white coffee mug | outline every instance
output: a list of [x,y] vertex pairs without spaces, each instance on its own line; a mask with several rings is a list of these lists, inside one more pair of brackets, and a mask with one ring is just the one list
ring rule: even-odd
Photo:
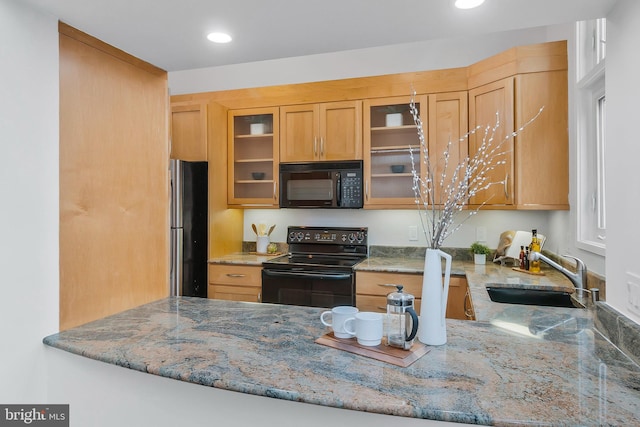
[[365,346],[376,346],[380,344],[384,333],[383,328],[384,314],[373,312],[359,312],[356,315],[345,320],[344,325],[345,332],[351,334],[355,335],[359,344]]
[[[353,338],[356,333],[347,333],[344,328],[344,323],[346,319],[352,317],[358,313],[358,308],[350,306],[337,306],[331,309],[333,310],[323,312],[320,317],[321,321],[324,325],[332,328],[335,336],[338,338]],[[331,324],[326,319],[327,315],[331,315]]]

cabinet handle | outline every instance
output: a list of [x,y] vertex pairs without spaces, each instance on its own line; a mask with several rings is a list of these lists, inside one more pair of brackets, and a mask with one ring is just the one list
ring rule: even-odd
[[317,156],[318,152],[317,151],[317,137],[314,137],[313,147],[314,157]]
[[233,273],[229,273],[225,275],[228,277],[235,278],[241,278],[245,277],[245,274]]
[[369,199],[369,192],[368,190],[369,184],[368,180],[365,180],[365,201],[368,201]]
[[509,173],[506,173],[505,179],[504,182],[504,190],[505,198],[507,199],[511,198],[509,197],[508,188],[508,183]]
[[273,186],[273,197],[274,201],[277,200],[277,183],[278,182],[274,181]]
[[394,284],[378,284],[378,286],[385,287],[395,288],[398,285]]
[[387,308],[386,306],[382,307],[383,306],[377,306],[376,308],[382,311],[385,311],[386,313]]
[[470,292],[468,288],[466,294],[465,292],[464,305],[464,313],[466,318],[469,319],[473,318],[473,311],[470,302]]
[[320,156],[323,157],[324,155],[324,138],[322,137],[320,137]]
[[261,303],[262,301],[262,294],[263,293],[259,292],[257,298],[257,302]]

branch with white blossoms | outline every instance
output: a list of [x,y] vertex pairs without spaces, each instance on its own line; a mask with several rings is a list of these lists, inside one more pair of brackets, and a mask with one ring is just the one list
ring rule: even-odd
[[[456,165],[452,172],[448,175],[450,155],[452,144],[450,139],[443,154],[442,173],[436,178],[430,157],[419,112],[416,105],[414,91],[410,104],[410,110],[418,132],[418,138],[423,157],[424,179],[416,167],[414,152],[420,153],[419,149],[409,146],[409,152],[412,169],[414,195],[422,227],[429,247],[435,249],[440,248],[444,240],[460,228],[464,222],[477,213],[488,200],[466,213],[466,217],[461,222],[455,222],[459,213],[463,211],[472,197],[494,185],[506,185],[506,179],[501,181],[490,181],[490,173],[497,167],[506,164],[506,154],[510,152],[509,148],[503,148],[509,140],[518,135],[543,112],[543,106],[535,116],[514,132],[509,133],[500,141],[495,140],[500,124],[498,111],[496,115],[496,123],[492,126],[487,125],[482,133],[482,126],[477,126],[459,139],[458,143],[467,141],[469,136],[477,133],[482,135],[482,141],[471,157],[467,156]],[[439,190],[436,201],[436,188]]]

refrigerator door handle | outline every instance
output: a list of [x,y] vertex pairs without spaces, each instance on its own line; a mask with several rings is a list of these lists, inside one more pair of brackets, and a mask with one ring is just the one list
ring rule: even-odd
[[183,270],[183,243],[184,237],[182,228],[171,229],[171,264],[170,275],[171,287],[170,292],[171,296],[182,296],[183,292],[182,290]]
[[179,228],[183,226],[183,196],[182,167],[182,161],[172,159],[170,164],[171,174],[171,228]]

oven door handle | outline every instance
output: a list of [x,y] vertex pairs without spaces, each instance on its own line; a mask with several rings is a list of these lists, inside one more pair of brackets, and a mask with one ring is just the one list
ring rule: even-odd
[[282,276],[305,277],[313,278],[317,277],[321,277],[334,280],[342,280],[351,278],[351,274],[347,273],[331,273],[321,272],[313,273],[315,272],[288,271],[276,270],[278,271],[263,269],[263,273],[268,276],[275,277]]

